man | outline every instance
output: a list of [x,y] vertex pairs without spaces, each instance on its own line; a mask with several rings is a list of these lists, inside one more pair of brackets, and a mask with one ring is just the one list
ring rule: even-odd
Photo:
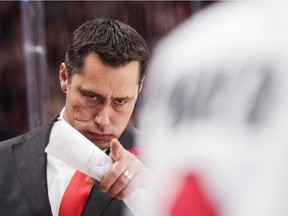
[[[103,177],[101,183],[94,185],[90,192],[88,200],[83,210],[83,215],[120,215],[124,212],[122,199],[127,198],[137,187],[145,185],[144,178],[151,176],[150,172],[135,155],[124,149],[131,149],[134,145],[133,128],[128,124],[139,93],[140,93],[145,75],[145,68],[149,55],[147,44],[139,34],[131,27],[115,20],[96,19],[85,23],[75,30],[72,40],[67,50],[64,63],[60,65],[59,75],[61,88],[66,95],[65,107],[61,112],[59,118],[66,121],[97,146],[108,154],[113,159],[114,163],[111,168]],[[44,152],[53,131],[53,126],[58,118],[54,118],[51,122],[31,132],[4,142],[0,143],[0,165],[1,169],[0,176],[0,215],[42,215],[66,215],[60,212],[62,199],[66,189],[75,172],[75,169]],[[89,177],[85,180],[90,184],[97,182]],[[77,205],[71,203],[70,206]]]

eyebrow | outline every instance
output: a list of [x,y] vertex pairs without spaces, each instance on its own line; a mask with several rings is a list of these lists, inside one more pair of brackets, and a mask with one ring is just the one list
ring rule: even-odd
[[[102,99],[106,97],[105,96],[99,93],[93,92],[95,91],[85,89],[81,87],[80,88],[79,87],[80,91],[85,92],[83,93],[87,94],[96,95],[94,96],[98,97]],[[125,100],[130,100],[134,97],[132,96],[126,96],[122,97],[112,97],[112,100],[118,99]]]
[[128,101],[132,99],[134,97],[130,97],[126,96],[127,97],[112,97],[112,100],[118,99]]
[[80,89],[79,87],[80,91],[86,94],[89,94],[94,95],[100,98],[104,98],[104,96],[91,90],[83,89],[85,88],[80,87]]

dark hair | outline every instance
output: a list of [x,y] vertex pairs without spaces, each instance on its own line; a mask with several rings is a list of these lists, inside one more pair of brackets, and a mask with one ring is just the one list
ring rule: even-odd
[[122,66],[131,61],[139,61],[140,65],[139,83],[143,80],[147,63],[150,53],[146,42],[137,32],[134,28],[117,20],[99,18],[85,22],[74,31],[72,40],[68,47],[65,57],[65,63],[67,67],[69,81],[74,73],[80,73],[83,66],[83,61],[87,54],[91,52],[95,52],[104,64],[110,65],[114,67]]

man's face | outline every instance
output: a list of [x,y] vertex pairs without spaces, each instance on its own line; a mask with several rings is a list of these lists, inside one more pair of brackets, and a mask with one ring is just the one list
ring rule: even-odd
[[103,64],[96,54],[90,52],[84,60],[84,64],[82,73],[73,75],[70,84],[68,81],[66,66],[64,63],[61,64],[59,77],[62,90],[66,93],[66,97],[64,119],[97,146],[102,149],[109,147],[112,138],[119,138],[127,125],[132,114],[135,103],[138,96],[139,86],[138,78],[139,72],[139,62],[133,61],[123,66],[115,68]]

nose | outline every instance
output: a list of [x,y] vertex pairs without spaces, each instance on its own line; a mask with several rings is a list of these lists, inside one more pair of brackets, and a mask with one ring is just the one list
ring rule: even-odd
[[95,123],[100,126],[102,126],[100,127],[106,126],[110,124],[110,117],[111,109],[109,105],[103,105],[99,110],[96,115],[94,119]]

